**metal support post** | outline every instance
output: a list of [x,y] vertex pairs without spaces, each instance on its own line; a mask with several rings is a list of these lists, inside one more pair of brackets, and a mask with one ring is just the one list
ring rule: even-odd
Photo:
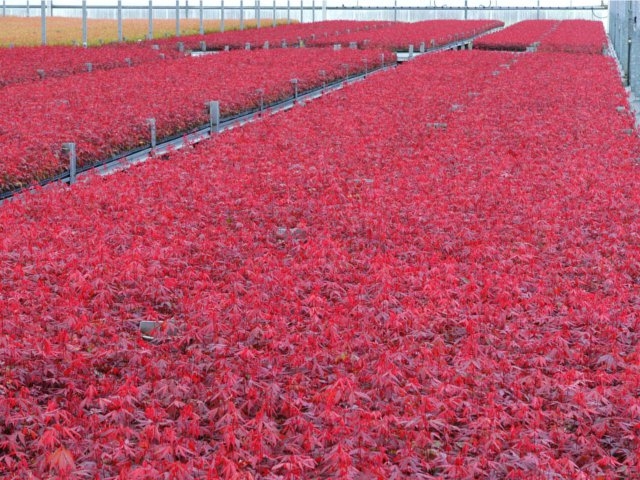
[[240,21],[239,28],[240,30],[244,30],[244,4],[243,0],[240,0]]
[[627,57],[626,80],[626,85],[629,86],[631,85],[631,67],[632,63],[631,59],[633,38],[634,21],[633,12],[633,1],[629,0],[627,4],[628,11],[627,12],[628,21],[627,34]]
[[83,47],[87,47],[88,43],[87,20],[87,4],[86,0],[82,0],[82,43]]
[[46,39],[47,35],[46,26],[46,0],[41,0],[41,43],[44,47],[46,44]]
[[180,37],[180,7],[179,0],[176,0],[176,8],[175,12],[176,20],[176,37]]
[[259,108],[260,116],[262,116],[264,108],[264,89],[260,88],[261,89],[257,89],[256,92],[259,96]]
[[224,0],[221,0],[221,6],[220,29],[221,32],[224,32],[225,28],[224,22],[225,18],[225,9]]
[[123,42],[123,35],[122,14],[122,0],[118,0],[117,9],[117,18],[118,38],[118,42]]
[[219,133],[220,129],[220,112],[219,101],[211,101],[208,103],[209,117],[210,131],[210,135],[213,135],[213,133]]
[[148,5],[148,38],[149,40],[153,39],[153,0],[149,0]]
[[69,158],[69,184],[73,184],[76,182],[77,170],[77,165],[76,144],[72,142],[68,143],[63,143],[63,152],[67,154]]
[[204,35],[204,15],[203,0],[199,0],[199,31],[200,35]]
[[155,149],[156,147],[156,122],[155,118],[148,118],[147,121],[148,126],[149,124],[150,130],[151,149]]
[[261,11],[260,0],[254,0],[256,1],[255,12],[256,23],[256,27],[259,28],[261,27]]

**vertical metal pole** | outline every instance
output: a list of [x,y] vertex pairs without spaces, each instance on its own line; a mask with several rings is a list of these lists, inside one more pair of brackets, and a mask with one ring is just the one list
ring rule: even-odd
[[154,118],[148,118],[147,121],[148,126],[149,124],[150,130],[151,149],[155,149],[157,144],[156,137],[156,119]]
[[64,152],[68,154],[69,160],[69,185],[76,183],[77,167],[76,143],[64,143],[62,146]]
[[200,35],[204,35],[204,17],[203,0],[199,0],[199,31]]
[[539,21],[540,17],[540,0],[537,0],[537,18]]
[[626,80],[626,85],[629,86],[631,85],[631,69],[632,37],[634,25],[633,18],[633,1],[629,0],[628,3],[628,10],[627,15],[628,19],[627,34],[627,57]]
[[287,24],[289,24],[291,23],[290,6],[290,0],[287,0]]
[[88,44],[87,19],[87,5],[86,0],[82,0],[82,41],[83,47],[86,47]]
[[260,115],[261,117],[264,109],[264,89],[260,88],[261,89],[257,89],[256,92],[259,96],[259,109]]
[[176,37],[180,37],[180,7],[179,0],[176,0],[176,8],[175,12],[176,20]]
[[322,2],[322,20],[325,21],[327,20],[327,2],[328,1],[324,0]]
[[394,22],[397,22],[397,0],[394,0],[394,10],[393,14]]
[[225,27],[224,23],[225,15],[225,11],[224,0],[221,0],[221,11],[220,30],[222,32],[224,32]]
[[468,0],[465,0],[464,17],[465,20],[469,19],[468,18]]
[[312,0],[312,22],[315,23],[315,13],[316,7],[315,0]]
[[244,30],[244,4],[243,0],[240,0],[240,24],[239,26],[240,30]]
[[46,31],[46,0],[41,0],[41,43],[43,46],[46,45],[46,36],[47,38]]
[[118,0],[117,11],[118,34],[118,42],[122,42],[123,40],[123,35],[122,14],[122,0]]
[[6,0],[3,0],[2,9],[2,16],[5,17],[6,15]]
[[30,17],[30,4],[29,0],[27,0],[26,5],[26,16],[29,17]]
[[277,23],[276,16],[276,0],[273,0],[273,17],[272,26],[275,27],[276,27]]
[[256,2],[255,14],[256,20],[256,24],[257,28],[260,28],[261,26],[261,13],[260,0],[255,0]]
[[208,106],[209,108],[210,132],[210,135],[213,135],[214,132],[219,134],[220,128],[220,110],[219,101],[210,101]]
[[148,7],[148,38],[149,40],[153,39],[153,0],[149,0]]
[[304,21],[304,19],[303,0],[300,0],[300,22],[303,23]]

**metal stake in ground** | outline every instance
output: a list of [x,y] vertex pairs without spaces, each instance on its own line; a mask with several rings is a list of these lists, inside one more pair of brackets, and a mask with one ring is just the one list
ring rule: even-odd
[[148,124],[150,128],[151,148],[151,149],[155,149],[156,147],[156,122],[155,118],[148,118],[147,120],[147,124]]
[[326,71],[324,70],[320,70],[319,73],[320,77],[322,78],[323,84],[322,88],[323,92],[326,87]]
[[298,80],[299,79],[295,78],[290,81],[293,86],[294,90],[294,102],[297,101],[298,97]]
[[68,155],[69,159],[69,184],[74,184],[76,181],[77,159],[76,152],[76,144],[72,142],[67,143],[63,143],[63,152]]
[[208,103],[209,117],[210,135],[213,135],[213,133],[219,133],[220,129],[220,108],[219,101],[211,101]]
[[256,92],[259,96],[259,109],[260,115],[261,117],[264,109],[264,89],[260,88],[261,89],[257,89]]

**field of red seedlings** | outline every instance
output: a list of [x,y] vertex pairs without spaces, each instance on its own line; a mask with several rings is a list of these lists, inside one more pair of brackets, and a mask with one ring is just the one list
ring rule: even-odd
[[161,51],[153,48],[151,43],[146,44],[112,44],[100,47],[92,47],[88,48],[64,46],[28,47],[20,47],[0,49],[0,87],[12,84],[32,82],[43,78],[58,77],[64,77],[88,71],[87,63],[91,63],[91,70],[105,70],[138,65],[143,63],[154,62],[169,58],[177,58],[185,55],[174,48],[166,48]]
[[581,20],[566,20],[562,21],[542,20],[530,20],[517,23],[500,31],[482,37],[474,42],[474,47],[485,50],[501,50],[524,51],[535,43],[539,45],[539,50],[545,52],[557,52],[599,54],[604,54],[608,42],[602,22]]
[[536,42],[540,42],[543,37],[548,34],[562,22],[554,20],[527,20],[519,22],[499,31],[483,36],[474,42],[474,48],[485,50],[497,50],[524,51]]
[[[298,78],[298,89],[302,91],[380,65],[382,52],[374,50],[361,51],[349,49],[334,51],[330,49],[276,49],[252,52],[234,51],[201,57],[151,62],[124,70],[97,71],[69,77],[46,79],[41,82],[7,86],[0,90],[0,103],[4,113],[0,118],[0,191],[22,186],[47,178],[68,168],[67,161],[61,153],[63,142],[76,142],[80,165],[108,158],[116,154],[151,142],[147,118],[155,118],[158,138],[163,138],[207,123],[206,103],[213,100],[220,101],[222,115],[230,115],[259,106],[261,95],[265,104],[293,96],[291,79]],[[393,55],[386,51],[386,62],[392,61]]]
[[369,30],[359,30],[347,32],[334,36],[318,36],[307,43],[314,46],[326,46],[334,44],[340,44],[346,47],[354,41],[359,47],[387,48],[395,51],[400,50],[406,51],[411,44],[417,49],[423,42],[425,47],[438,46],[453,42],[459,39],[465,39],[504,25],[502,21],[482,20],[430,20],[411,23],[398,23],[392,24],[386,28],[380,28]]
[[602,54],[605,50],[608,44],[607,37],[602,22],[581,20],[566,20],[561,22],[558,28],[545,37],[540,46],[540,51],[553,52],[564,52],[594,54]]
[[[245,479],[351,478],[356,479],[605,479],[640,478],[640,189],[640,139],[613,59],[600,55],[463,51],[428,55],[291,110],[221,134],[199,144],[112,175],[30,193],[0,205],[0,469],[12,478]],[[173,112],[165,124],[185,121],[183,89],[195,95],[202,64],[233,59],[236,73],[228,80],[250,92],[268,82],[288,82],[293,64],[308,62],[310,82],[328,55],[366,53],[349,49],[281,60],[273,70],[257,60],[270,52],[231,52],[208,59],[167,60],[167,64],[194,65],[164,74],[134,76],[135,91],[106,82],[112,71],[75,76],[103,127],[88,126],[89,114],[76,124],[79,133],[115,129],[123,114],[111,94],[126,99],[134,119],[148,118],[155,87],[173,101],[160,110]],[[67,99],[70,109],[83,99],[51,95],[51,84],[63,89],[63,78],[33,83],[26,98]],[[152,322],[157,328],[142,335],[139,322]],[[155,62],[125,71],[157,68]],[[581,45],[596,45],[590,36]]]
[[[174,49],[177,42],[183,42],[186,48],[194,50],[201,50],[201,41],[205,42],[208,50],[243,49],[249,44],[251,48],[262,48],[267,41],[270,48],[280,47],[284,44],[288,46],[297,46],[301,44],[307,44],[318,38],[326,38],[330,39],[342,35],[352,35],[358,32],[389,28],[394,22],[370,21],[356,21],[336,20],[311,23],[298,23],[278,26],[277,28],[266,27],[258,29],[225,31],[202,35],[193,35],[152,41]],[[332,45],[331,41],[327,41],[327,45]]]

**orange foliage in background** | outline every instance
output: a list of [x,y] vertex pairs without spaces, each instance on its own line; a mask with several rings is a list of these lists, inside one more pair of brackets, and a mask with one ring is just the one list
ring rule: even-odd
[[[35,46],[41,44],[41,17],[22,17],[8,16],[0,18],[0,47],[6,47],[10,45],[21,46]],[[70,45],[74,43],[82,44],[82,18],[56,17],[46,17],[47,45]],[[89,45],[97,45],[101,43],[109,43],[118,41],[118,29],[116,20],[106,19],[87,19],[87,36]],[[123,19],[123,36],[126,41],[135,41],[145,39],[148,32],[148,19]],[[153,30],[154,38],[162,38],[176,35],[176,22],[172,19],[153,19]],[[180,35],[199,34],[199,19],[184,19],[180,18]],[[216,19],[205,19],[203,23],[205,34],[220,31],[220,21]],[[239,20],[225,19],[224,26],[226,30],[239,30]],[[272,25],[272,18],[262,18],[260,26],[267,27]],[[244,20],[245,28],[253,28],[257,26],[255,20]],[[278,19],[277,24],[286,23],[286,19]]]

